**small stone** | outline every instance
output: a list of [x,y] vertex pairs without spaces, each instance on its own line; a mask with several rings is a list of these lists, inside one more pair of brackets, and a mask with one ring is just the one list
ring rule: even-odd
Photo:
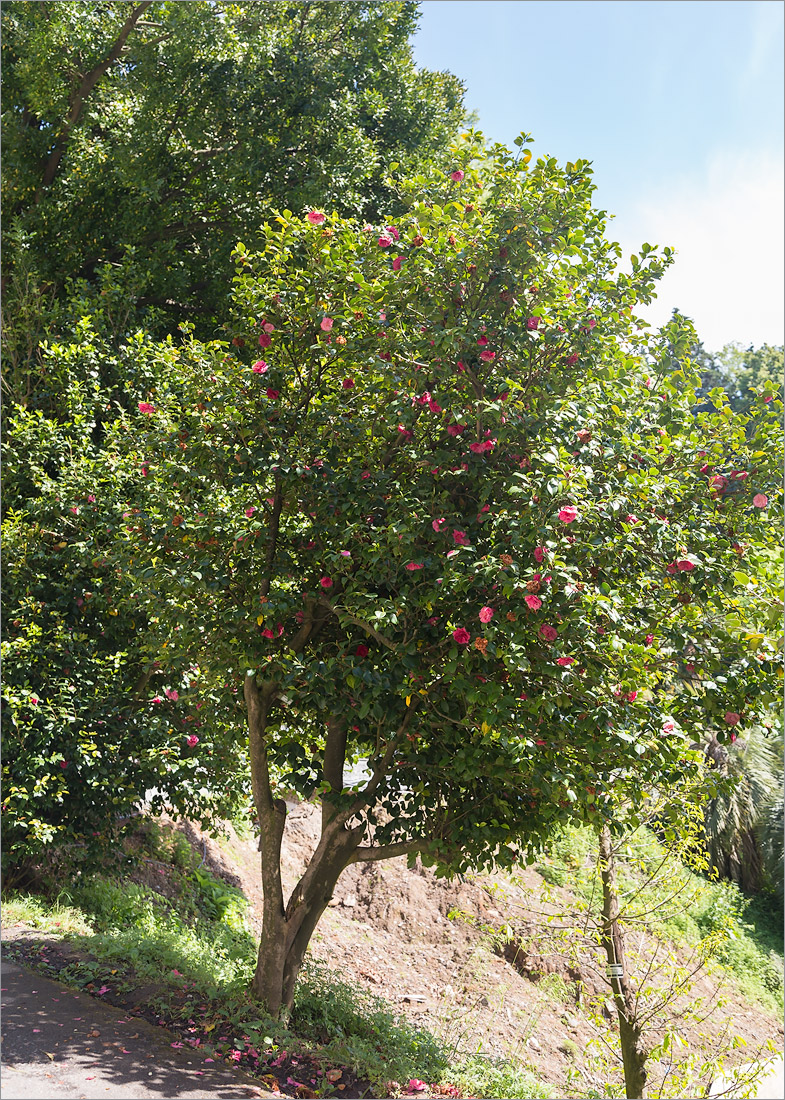
[[341,904],[346,908],[354,908],[357,903],[357,898],[353,895],[346,895],[343,899]]
[[407,994],[402,996],[403,1003],[423,1003],[426,1001],[426,997],[421,995]]
[[526,1044],[529,1048],[539,1053],[542,1049],[541,1045],[539,1041],[536,1037],[532,1036],[527,1039]]

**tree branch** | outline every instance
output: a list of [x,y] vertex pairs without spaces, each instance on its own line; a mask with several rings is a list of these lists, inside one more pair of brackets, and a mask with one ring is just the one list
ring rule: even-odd
[[354,616],[326,600],[319,600],[319,605],[327,608],[337,616],[360,627],[381,644],[392,650],[396,650],[396,644],[377,631],[372,626],[361,619]]
[[420,850],[422,842],[417,841],[395,843],[378,847],[359,847],[353,852],[349,863],[377,861],[415,853]]
[[55,178],[62,158],[66,150],[70,132],[80,116],[84,103],[99,81],[121,54],[128,38],[144,11],[152,5],[152,0],[144,0],[132,10],[105,59],[83,76],[70,101],[69,110],[59,137],[45,165],[41,184],[35,193],[34,204],[38,204],[45,189],[49,187]]

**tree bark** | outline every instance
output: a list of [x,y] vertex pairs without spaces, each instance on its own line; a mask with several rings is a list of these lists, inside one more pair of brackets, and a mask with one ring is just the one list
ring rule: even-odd
[[648,1055],[641,1038],[642,1028],[638,1021],[636,999],[627,973],[624,954],[624,936],[618,920],[619,908],[616,887],[615,861],[609,827],[604,824],[599,835],[599,862],[603,893],[603,911],[602,942],[609,965],[621,963],[623,976],[610,978],[619,1019],[620,1039],[624,1069],[626,1097],[630,1100],[644,1100],[647,1077],[646,1064]]

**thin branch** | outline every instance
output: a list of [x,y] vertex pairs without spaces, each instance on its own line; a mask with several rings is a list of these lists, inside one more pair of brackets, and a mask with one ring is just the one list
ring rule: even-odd
[[422,842],[418,841],[396,843],[378,847],[358,847],[351,856],[350,863],[377,861],[415,853],[420,850]]

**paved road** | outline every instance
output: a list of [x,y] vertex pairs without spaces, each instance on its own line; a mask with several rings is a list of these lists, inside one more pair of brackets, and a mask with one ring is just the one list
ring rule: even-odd
[[170,1047],[174,1035],[85,994],[77,993],[14,963],[3,961],[1,981],[2,1029],[2,1073],[0,1087],[1,1100],[99,1100],[235,1100],[276,1095],[222,1064],[205,1063],[203,1055]]
[[[740,1097],[745,1097],[749,1100],[781,1100],[785,1094],[785,1076],[783,1055],[779,1054],[769,1059],[763,1059],[758,1063],[752,1063],[737,1068],[735,1073],[731,1071],[725,1076],[718,1078],[713,1082],[709,1093],[709,1097],[723,1097],[727,1100],[735,1100]],[[743,1080],[744,1072],[760,1065],[765,1065],[765,1072],[752,1090],[735,1085],[735,1080],[740,1074]]]

